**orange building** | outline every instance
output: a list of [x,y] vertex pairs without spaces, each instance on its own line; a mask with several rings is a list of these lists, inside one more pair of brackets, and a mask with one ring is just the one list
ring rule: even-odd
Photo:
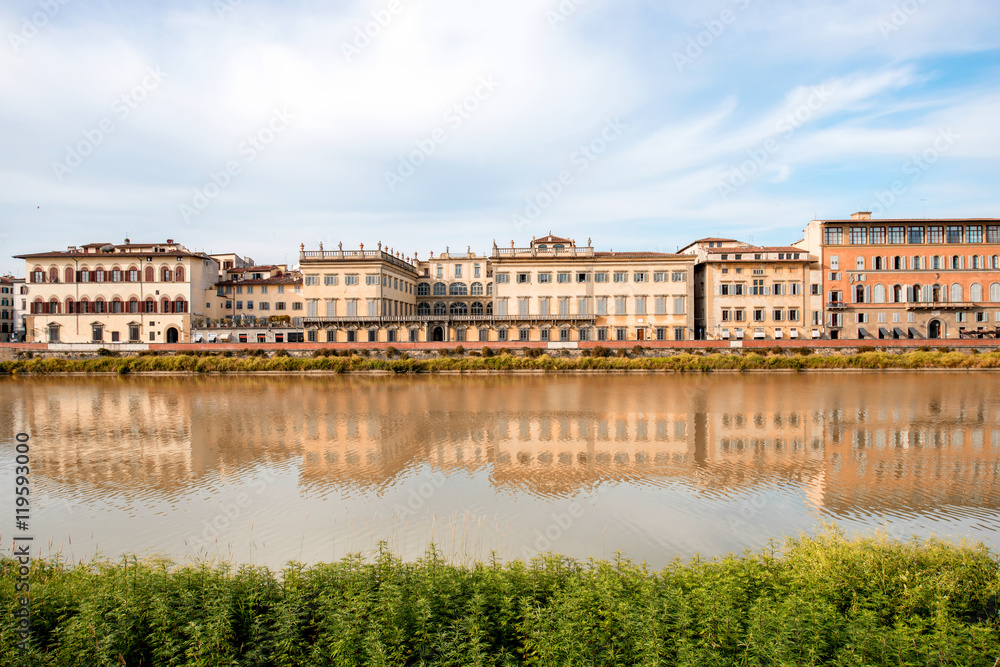
[[873,220],[870,212],[857,212],[848,220],[814,220],[807,226],[801,246],[821,259],[826,329],[830,338],[959,338],[962,330],[995,329],[1000,325],[1000,219],[907,219]]

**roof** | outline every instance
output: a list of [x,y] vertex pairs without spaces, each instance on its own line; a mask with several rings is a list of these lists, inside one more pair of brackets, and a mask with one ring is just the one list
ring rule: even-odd
[[568,243],[572,244],[574,241],[566,238],[555,236],[550,233],[550,234],[544,237],[537,239],[533,239],[533,243]]
[[913,218],[891,219],[872,219],[822,219],[816,220],[813,222],[845,224],[850,223],[857,224],[864,223],[868,224],[891,223],[917,223],[922,224],[958,222],[996,222],[1000,223],[1000,218]]
[[281,284],[302,284],[304,279],[300,276],[295,276],[287,274],[264,279],[255,279],[233,280],[218,281],[216,285],[258,285]]
[[[171,242],[172,243],[148,243],[144,244],[134,243],[121,244],[101,243],[90,243],[63,251],[52,251],[12,256],[19,259],[66,258],[109,258],[149,256],[170,257],[199,257],[205,259],[213,259],[204,253],[190,251],[179,244]],[[173,246],[177,249],[167,250],[153,250],[162,246]],[[105,252],[99,249],[109,246],[113,249]],[[95,248],[97,252],[87,252],[87,248]]]
[[747,246],[738,248],[713,248],[708,250],[708,254],[749,254],[767,252],[790,252],[807,254],[809,253],[801,248],[790,246],[772,246],[768,247],[752,246]]
[[652,252],[606,252],[596,251],[594,253],[594,257],[606,258],[646,258],[669,257],[677,257],[678,255],[674,253]]

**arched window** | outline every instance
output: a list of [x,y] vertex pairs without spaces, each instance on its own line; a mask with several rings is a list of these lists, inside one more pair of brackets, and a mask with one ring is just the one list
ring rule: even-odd
[[94,303],[94,312],[97,313],[102,314],[107,312],[106,302],[103,297],[97,297]]
[[545,244],[539,244],[537,247],[538,250],[545,250],[547,249],[547,245]]
[[856,258],[856,269],[859,270],[864,270],[865,266],[865,261],[864,257],[860,256],[859,256],[857,257]]
[[111,313],[123,313],[123,303],[121,299],[117,296],[113,298],[111,305]]
[[555,244],[553,247],[554,250],[559,251],[564,249],[564,245],[560,244]]
[[57,267],[51,267],[49,271],[49,282],[55,283],[59,281],[59,272]]
[[145,305],[144,312],[149,313],[156,313],[156,301],[151,297],[147,297],[144,303]]
[[92,278],[92,272],[87,268],[85,267],[80,270],[80,282],[86,283],[91,282]]
[[139,300],[135,297],[130,297],[128,304],[128,311],[126,312],[133,313],[139,313]]
[[461,302],[456,302],[451,304],[449,311],[451,316],[464,316],[468,314],[468,308],[466,304]]
[[[493,302],[491,301],[486,303],[486,313],[485,311],[486,316],[492,316],[493,314]],[[492,284],[488,284],[488,289],[489,287]]]
[[902,256],[895,256],[893,259],[893,270],[904,270],[903,260]]
[[865,290],[864,286],[859,284],[855,288],[855,302],[860,303],[865,303]]
[[36,283],[41,283],[45,281],[45,274],[41,267],[36,266],[31,273],[31,282]]
[[934,284],[931,288],[931,302],[942,302],[942,289],[940,285]]
[[144,271],[145,277],[145,282],[155,282],[155,269],[151,266],[147,266]]
[[951,286],[950,302],[959,302],[963,301],[963,290],[961,284],[956,283]]
[[113,267],[111,272],[112,282],[122,282],[123,274],[121,268],[117,266]]
[[183,282],[185,274],[184,267],[179,265],[174,272],[174,280],[177,282]]
[[173,277],[171,270],[167,267],[161,267],[161,282],[171,282]]
[[445,296],[447,293],[446,285],[443,283],[435,283],[433,289],[433,296]]
[[431,289],[429,284],[425,283],[419,283],[417,287],[417,296],[429,296]]
[[420,303],[417,308],[417,312],[418,316],[429,316],[431,313],[431,308],[429,304],[425,303]]
[[47,308],[45,304],[41,298],[36,298],[32,305],[32,314],[44,314]]
[[174,312],[179,313],[183,313],[187,312],[187,303],[183,297],[178,297],[174,303]]
[[941,258],[940,256],[932,256],[932,269],[939,269],[942,267]]
[[160,311],[162,313],[171,313],[171,301],[166,297],[161,298]]
[[978,283],[973,283],[970,287],[970,301],[975,302],[983,302],[983,293],[982,286]]
[[921,270],[922,266],[921,256],[912,256],[912,264],[911,268],[915,270]]
[[468,294],[468,288],[466,284],[461,282],[452,283],[449,287],[449,296],[464,296]]
[[473,302],[471,305],[471,316],[482,316],[484,312],[483,304],[480,302]]
[[64,282],[71,283],[75,282],[75,273],[73,267],[66,267],[64,274],[65,275]]
[[103,267],[97,266],[94,272],[94,282],[105,282],[105,271]]
[[991,302],[1000,302],[1000,283],[994,283],[990,285],[989,295]]
[[76,311],[75,303],[72,297],[67,297],[65,303],[65,314],[74,314]]
[[991,257],[990,266],[991,269],[1000,269],[1000,256],[995,255]]
[[61,305],[58,299],[51,297],[49,304],[49,314],[59,314],[61,311]]
[[470,295],[478,295],[480,296],[484,294],[484,289],[482,283],[475,282],[471,284]]
[[138,282],[139,278],[139,272],[137,267],[133,265],[129,267],[127,274],[127,280],[130,282]]
[[897,284],[892,287],[892,299],[893,303],[901,303],[905,300],[902,286]]
[[93,312],[91,305],[87,297],[82,297],[77,305],[79,313],[84,314],[88,313]]
[[447,308],[445,304],[441,302],[434,303],[434,310],[433,314],[436,316],[443,316],[447,314]]
[[880,284],[875,284],[872,289],[873,303],[885,303],[886,295],[886,289],[884,285]]
[[923,300],[922,289],[921,284],[915,284],[912,289],[913,291],[913,302],[920,302]]
[[488,296],[492,296],[493,292],[493,284],[491,283],[487,283],[486,288],[486,295]]
[[961,258],[957,255],[952,256],[952,262],[951,269],[961,269]]
[[873,269],[876,270],[884,270],[883,259],[881,256],[877,256],[874,258]]

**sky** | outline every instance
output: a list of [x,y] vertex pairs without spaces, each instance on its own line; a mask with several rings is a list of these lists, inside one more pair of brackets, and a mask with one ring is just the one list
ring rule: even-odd
[[1000,216],[1000,5],[994,0],[711,0],[695,3],[620,0],[378,0],[351,2],[278,0],[8,0],[0,4],[0,270],[24,276],[24,263],[10,256],[96,242],[161,242],[171,238],[198,252],[237,252],[263,263],[297,263],[299,247],[389,247],[407,256],[518,246],[551,232],[605,249],[671,252],[702,236],[725,236],[764,245],[788,245],[813,218],[845,218],[862,209],[879,218]]

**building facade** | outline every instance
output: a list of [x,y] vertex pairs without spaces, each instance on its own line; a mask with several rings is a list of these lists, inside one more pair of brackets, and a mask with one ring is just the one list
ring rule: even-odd
[[218,264],[207,255],[192,252],[170,239],[166,243],[134,244],[127,239],[120,245],[97,243],[55,251],[16,256],[26,262],[28,313],[25,320],[27,342],[70,343],[189,342],[193,315],[204,317],[203,297],[218,279]]
[[14,282],[13,276],[0,276],[0,342],[11,342],[15,338],[17,329],[15,321],[15,303],[20,297],[17,293],[18,287]]
[[916,219],[872,220],[870,212],[859,212],[844,220],[814,220],[808,225],[802,246],[820,258],[823,281],[825,324],[829,337],[836,339],[959,338],[963,330],[997,328],[1000,320],[1000,219]]
[[821,330],[809,326],[813,319],[810,310],[810,254],[797,247],[761,247],[731,239],[708,238],[694,242],[679,252],[695,256],[695,336],[703,340],[784,339],[819,338]]

